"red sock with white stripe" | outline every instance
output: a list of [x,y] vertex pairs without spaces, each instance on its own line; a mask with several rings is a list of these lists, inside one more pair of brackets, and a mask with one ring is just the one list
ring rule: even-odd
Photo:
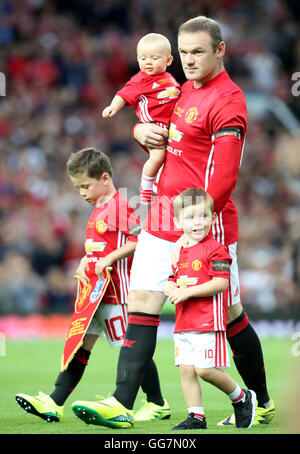
[[153,186],[155,182],[156,178],[156,176],[152,177],[142,174],[141,181],[140,189],[140,193],[141,203],[151,203],[153,194]]
[[194,414],[194,418],[201,420],[203,420],[205,418],[204,409],[203,407],[196,406],[194,407],[188,407],[188,412],[189,414],[192,413]]
[[241,387],[237,384],[235,389],[232,393],[228,394],[229,398],[231,399],[232,403],[244,402],[245,398],[245,393]]

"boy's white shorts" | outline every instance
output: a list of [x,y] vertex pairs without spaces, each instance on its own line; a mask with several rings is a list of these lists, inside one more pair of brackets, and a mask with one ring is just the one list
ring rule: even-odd
[[[157,237],[142,230],[139,236],[133,260],[131,271],[130,286],[130,290],[146,290],[163,292],[169,276],[171,273],[171,257],[175,243]],[[240,301],[239,281],[237,259],[236,249],[238,243],[234,243],[228,246],[229,252],[232,258],[232,262],[230,272],[230,280],[229,287],[230,289],[229,306],[236,304]]]
[[100,303],[100,304],[94,315],[93,319],[91,321],[86,334],[91,334],[96,335],[103,338],[106,338],[111,348],[112,347],[119,347],[123,345],[127,325],[128,321],[127,310],[127,305],[118,304]]
[[175,366],[184,365],[189,365],[200,368],[220,368],[225,369],[230,367],[230,362],[227,348],[226,337],[226,333],[221,331],[217,332],[182,332],[174,334],[175,348]]

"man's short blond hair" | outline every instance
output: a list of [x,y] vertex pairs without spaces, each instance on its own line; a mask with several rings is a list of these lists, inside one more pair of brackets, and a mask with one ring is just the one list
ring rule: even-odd
[[218,22],[212,19],[205,16],[198,16],[185,22],[179,27],[178,32],[178,36],[183,33],[196,33],[202,31],[208,32],[211,37],[213,50],[216,51],[219,45],[223,40],[220,26]]

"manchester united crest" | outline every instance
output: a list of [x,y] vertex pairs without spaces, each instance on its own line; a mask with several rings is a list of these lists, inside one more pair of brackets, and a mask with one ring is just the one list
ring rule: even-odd
[[92,288],[90,283],[88,283],[82,290],[80,294],[77,298],[75,302],[75,311],[76,313],[80,313],[83,312],[90,303],[89,296]]
[[185,118],[185,122],[189,124],[190,124],[197,120],[198,115],[198,111],[197,107],[190,107],[186,113]]
[[104,233],[106,231],[107,227],[107,225],[105,221],[101,219],[96,222],[96,229],[98,233]]
[[196,259],[197,260],[195,260],[192,262],[192,266],[193,270],[198,271],[200,270],[202,266],[202,262],[201,261]]

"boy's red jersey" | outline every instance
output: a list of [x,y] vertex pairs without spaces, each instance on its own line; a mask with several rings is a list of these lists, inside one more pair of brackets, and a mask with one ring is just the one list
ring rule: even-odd
[[134,108],[137,115],[142,123],[153,122],[162,123],[167,126],[169,125],[174,106],[180,95],[180,85],[174,78],[172,75],[166,72],[152,76],[153,75],[148,75],[140,71],[129,80],[116,94],[126,100],[129,106]]
[[[181,249],[180,258],[173,276],[169,278],[174,281],[181,287],[199,285],[209,281],[214,277],[221,277],[229,279],[230,275],[230,265],[232,261],[226,247],[218,242],[210,234],[199,243],[193,246]],[[198,298],[192,298],[176,305],[175,316],[176,320],[174,332],[199,331],[207,332],[216,331],[226,331],[227,310],[228,302],[228,289],[226,291],[215,296]]]
[[[86,234],[85,247],[86,255],[89,267],[88,275],[91,280],[95,281],[95,266],[98,260],[122,246],[128,241],[137,241],[137,237],[140,227],[140,222],[133,209],[118,190],[115,195],[106,203],[99,207],[95,207],[88,221]],[[102,303],[111,303],[126,304],[129,284],[130,273],[133,256],[130,256],[114,263],[111,275],[112,279],[103,298]]]

